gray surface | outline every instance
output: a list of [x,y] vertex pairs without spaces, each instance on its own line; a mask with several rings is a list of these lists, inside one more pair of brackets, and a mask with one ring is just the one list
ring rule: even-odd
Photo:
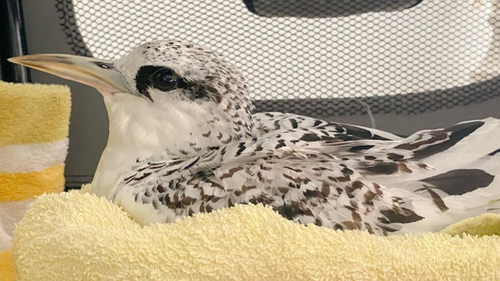
[[[71,87],[73,103],[70,130],[70,146],[66,168],[67,181],[69,186],[77,186],[81,182],[89,181],[95,170],[101,152],[105,145],[107,137],[107,121],[105,109],[101,97],[94,89],[36,71],[32,71],[33,81],[37,83],[52,84],[65,84]],[[379,129],[383,129],[400,134],[408,134],[422,128],[435,128],[450,125],[460,121],[491,116],[500,117],[500,98],[495,98],[480,104],[473,104],[466,106],[458,106],[454,108],[414,115],[385,115],[379,114],[374,116]],[[54,2],[50,1],[23,0],[28,46],[28,53],[72,53],[62,29],[59,25],[59,21]],[[368,116],[358,115],[346,117],[334,117],[338,121],[369,126],[370,122]]]
[[[61,84],[68,85],[72,92],[72,111],[70,123],[70,144],[65,173],[67,178],[68,186],[78,186],[80,182],[88,182],[94,173],[101,153],[106,143],[107,137],[107,117],[102,98],[96,90],[86,86],[37,71],[32,71],[32,78],[34,82],[48,84]],[[66,41],[66,37],[59,24],[54,1],[23,0],[28,48],[28,53],[73,53]]]

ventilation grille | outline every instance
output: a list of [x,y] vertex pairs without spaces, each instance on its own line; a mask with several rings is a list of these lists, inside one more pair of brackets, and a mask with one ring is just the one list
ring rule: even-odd
[[[499,36],[500,16],[497,10],[499,0],[426,0],[414,7],[400,11],[372,13],[330,18],[286,17],[261,17],[249,11],[242,0],[222,0],[200,1],[193,0],[129,1],[105,0],[98,1],[82,0],[57,0],[57,7],[68,41],[75,53],[106,59],[116,59],[126,54],[136,45],[158,39],[182,39],[203,45],[222,54],[245,74],[258,111],[282,111],[321,117],[362,114],[366,111],[356,99],[360,99],[369,105],[374,113],[414,114],[485,101],[500,94],[499,68],[500,64]],[[321,1],[312,1],[311,10],[321,10]],[[351,13],[340,2],[338,9]],[[350,4],[349,9],[357,8]]]

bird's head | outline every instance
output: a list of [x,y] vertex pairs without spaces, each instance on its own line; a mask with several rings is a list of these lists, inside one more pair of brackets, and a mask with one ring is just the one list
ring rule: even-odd
[[94,87],[103,95],[108,112],[110,124],[110,133],[108,145],[119,145],[130,146],[135,149],[167,149],[170,153],[184,155],[193,155],[232,140],[253,135],[254,130],[251,115],[252,105],[248,97],[247,87],[241,74],[219,56],[214,53],[196,45],[175,41],[159,41],[138,46],[127,55],[115,61],[106,61],[86,57],[52,54],[39,54],[11,58],[10,61]]

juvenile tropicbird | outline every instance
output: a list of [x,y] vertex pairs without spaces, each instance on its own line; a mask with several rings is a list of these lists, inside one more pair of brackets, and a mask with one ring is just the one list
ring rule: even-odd
[[95,175],[92,192],[119,204],[140,224],[173,222],[177,218],[240,204],[261,203],[270,206],[283,216],[298,223],[312,223],[336,229],[360,229],[381,235],[439,230],[454,222],[486,212],[497,212],[500,189],[499,175],[500,123],[497,119],[463,122],[446,129],[429,130],[418,132],[404,139],[382,131],[283,113],[251,113],[253,108],[242,75],[219,56],[195,45],[174,41],[161,41],[141,45],[120,60],[108,61],[65,55],[32,55],[14,58],[10,61],[95,87],[103,95],[109,118],[109,139]]

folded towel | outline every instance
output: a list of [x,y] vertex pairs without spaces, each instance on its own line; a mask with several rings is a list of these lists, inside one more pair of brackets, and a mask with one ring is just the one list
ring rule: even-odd
[[[284,219],[269,208],[258,205],[239,205],[233,208],[202,214],[171,224],[158,224],[142,227],[133,221],[117,206],[107,200],[88,193],[74,191],[66,193],[43,195],[34,202],[14,232],[13,256],[18,280],[371,280],[500,280],[500,236],[453,236],[447,233],[434,233],[389,237],[377,237],[361,231],[337,231],[313,225],[303,226]],[[458,235],[457,230],[466,230],[471,226],[484,229],[478,232],[482,234],[499,234],[500,215],[489,215],[466,221],[445,231]]]
[[70,93],[68,87],[55,85],[21,84],[6,83],[0,81],[0,280],[12,280],[3,278],[8,278],[10,272],[3,272],[12,269],[9,250],[11,246],[11,237],[14,226],[21,218],[35,196],[45,193],[62,191],[64,187],[64,161],[67,155],[70,106]]

